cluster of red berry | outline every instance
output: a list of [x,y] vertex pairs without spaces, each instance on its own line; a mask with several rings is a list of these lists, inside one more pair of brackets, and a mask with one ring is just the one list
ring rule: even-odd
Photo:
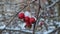
[[36,21],[34,17],[31,17],[27,16],[22,12],[21,11],[18,15],[19,19],[24,19],[22,20],[26,23],[25,27],[27,27],[31,28],[33,23],[35,23],[35,21]]

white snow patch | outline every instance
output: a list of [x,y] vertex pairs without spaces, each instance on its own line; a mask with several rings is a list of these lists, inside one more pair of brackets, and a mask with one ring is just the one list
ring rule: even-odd
[[1,27],[0,25],[0,29],[3,29],[7,26],[3,25]]
[[25,14],[25,16],[27,16],[31,17],[31,13],[28,11],[26,11]]

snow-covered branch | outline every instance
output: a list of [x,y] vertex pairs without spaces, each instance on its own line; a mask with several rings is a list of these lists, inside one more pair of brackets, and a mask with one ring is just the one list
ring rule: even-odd
[[56,1],[51,4],[52,5],[47,6],[47,8],[54,6],[56,3],[60,1],[60,0],[56,0]]
[[27,32],[25,31],[19,30],[7,29],[0,29],[1,32],[1,30],[12,31],[16,31],[27,34],[33,34],[31,32]]
[[53,34],[54,33],[58,30],[60,30],[60,27],[57,28],[48,34]]

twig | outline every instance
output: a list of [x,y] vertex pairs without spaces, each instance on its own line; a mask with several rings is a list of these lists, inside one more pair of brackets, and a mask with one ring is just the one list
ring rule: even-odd
[[[33,33],[23,31],[21,30],[17,30],[9,29],[5,29],[3,30],[9,31],[17,31],[22,33],[31,34]],[[3,29],[0,29],[1,32],[2,30]]]
[[47,6],[47,8],[54,6],[58,1],[59,3],[59,0],[57,0],[57,1],[52,3],[51,5]]
[[50,34],[54,33],[58,30],[60,30],[60,27],[57,28],[53,31],[48,34]]
[[35,34],[36,23],[38,22],[38,17],[39,19],[38,15],[39,17],[40,7],[40,0],[39,1],[39,6],[38,11],[36,16],[37,20],[34,24],[33,30],[33,34]]

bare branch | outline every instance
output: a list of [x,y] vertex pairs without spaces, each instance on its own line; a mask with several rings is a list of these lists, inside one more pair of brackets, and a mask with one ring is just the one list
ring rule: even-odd
[[59,0],[57,0],[57,1],[52,3],[51,5],[47,6],[47,8],[54,6],[58,1],[59,3]]

